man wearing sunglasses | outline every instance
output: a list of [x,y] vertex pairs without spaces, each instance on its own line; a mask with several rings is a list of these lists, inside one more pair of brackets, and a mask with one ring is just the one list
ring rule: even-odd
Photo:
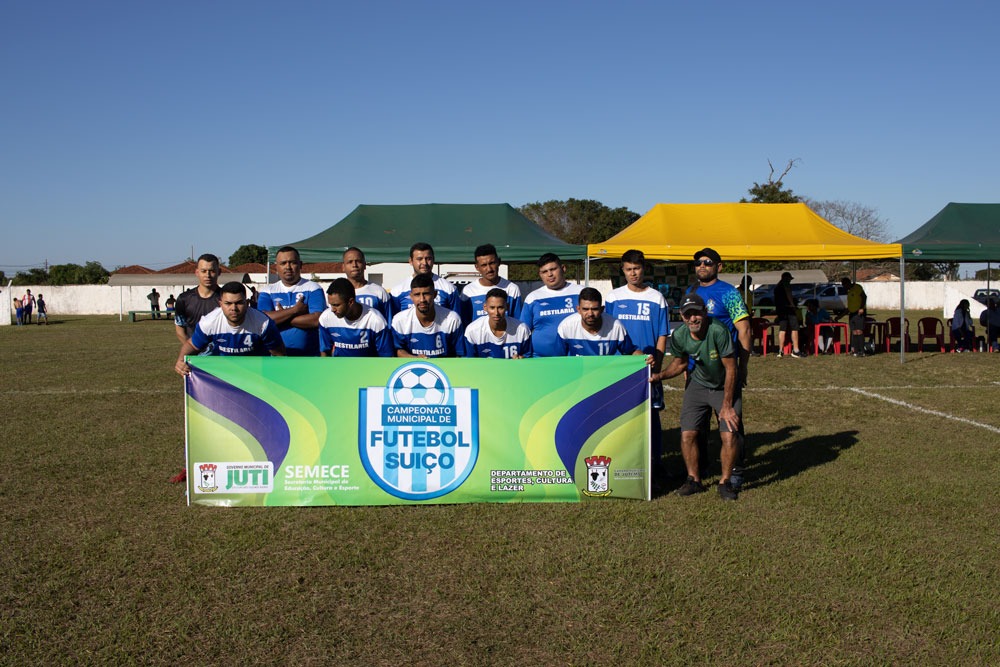
[[[688,294],[697,293],[704,300],[707,315],[727,328],[733,342],[736,354],[737,376],[733,407],[740,421],[736,440],[738,453],[736,471],[723,471],[727,475],[732,473],[732,486],[738,490],[743,482],[744,448],[745,433],[742,412],[742,388],[746,385],[748,364],[752,347],[750,326],[751,318],[742,297],[736,288],[718,278],[722,263],[721,257],[714,249],[706,247],[694,254],[694,266],[697,282],[689,288]],[[699,437],[699,446],[702,456],[701,460],[704,465],[707,461],[707,432]]]
[[675,377],[687,371],[687,379],[680,417],[681,449],[687,471],[687,480],[677,491],[677,495],[688,496],[707,490],[701,480],[701,459],[698,440],[699,434],[708,430],[712,411],[717,415],[722,443],[722,474],[717,491],[723,500],[737,500],[739,491],[732,486],[731,477],[738,456],[737,433],[740,419],[734,407],[737,382],[737,372],[733,342],[726,328],[709,316],[706,311],[706,303],[698,293],[690,293],[684,297],[680,307],[683,324],[673,332],[670,345],[671,361],[663,371],[651,374],[651,382]]

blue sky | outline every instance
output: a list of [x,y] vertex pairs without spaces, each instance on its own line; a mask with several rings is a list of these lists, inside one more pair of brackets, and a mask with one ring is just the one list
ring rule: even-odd
[[256,1],[164,2],[9,0],[0,5],[0,268],[10,274],[31,266],[97,260],[109,268],[135,263],[158,269],[207,251],[226,259],[242,243],[274,245],[306,238],[345,217],[358,204],[530,202],[585,197],[644,213],[657,202],[736,202],[754,182],[768,179],[768,158],[780,171],[790,158],[800,160],[784,182],[797,193],[819,200],[846,200],[877,208],[896,239],[915,229],[949,202],[998,202],[1000,9],[996,3],[637,2],[260,2]]

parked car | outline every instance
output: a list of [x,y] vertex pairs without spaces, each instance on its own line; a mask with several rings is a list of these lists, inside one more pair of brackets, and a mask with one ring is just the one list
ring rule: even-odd
[[1000,300],[1000,290],[996,289],[989,289],[981,288],[976,290],[973,295],[973,299],[984,305],[987,305],[989,299],[995,299]]
[[847,289],[840,283],[829,283],[820,287],[815,296],[821,308],[825,308],[833,315],[838,316],[847,313]]
[[[811,298],[817,295],[820,288],[824,287],[824,284],[810,283],[792,283],[791,287],[792,295],[797,304],[803,304],[807,298]],[[758,285],[753,291],[754,297],[754,307],[769,307],[774,305],[774,290],[776,286],[772,284],[768,285]]]

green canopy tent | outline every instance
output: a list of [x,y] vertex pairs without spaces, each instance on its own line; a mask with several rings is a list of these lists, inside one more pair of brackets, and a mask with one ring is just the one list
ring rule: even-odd
[[897,242],[903,246],[904,255],[908,260],[927,261],[980,262],[995,262],[1000,260],[1000,204],[970,203],[949,203],[931,219],[907,236]]
[[[586,246],[568,244],[549,234],[508,204],[420,204],[416,205],[359,205],[346,217],[331,227],[311,237],[288,244],[297,248],[304,262],[326,262],[341,261],[343,251],[352,246],[362,248],[369,263],[404,262],[408,260],[410,246],[417,241],[433,245],[436,263],[472,263],[474,250],[477,246],[488,243],[495,245],[504,262],[535,262],[543,253],[552,252],[565,260],[586,260]],[[269,250],[272,257],[280,246],[271,246]]]
[[987,262],[987,286],[989,286],[992,263],[1000,261],[1000,203],[952,203],[947,204],[941,211],[913,232],[899,241],[903,249],[903,258],[913,261],[958,262]]

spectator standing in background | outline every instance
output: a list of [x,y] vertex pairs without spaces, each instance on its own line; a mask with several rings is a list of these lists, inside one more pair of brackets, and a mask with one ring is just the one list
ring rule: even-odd
[[42,325],[44,319],[44,324],[48,326],[47,306],[41,293],[37,297],[36,305],[37,307],[37,324]]
[[792,277],[791,273],[784,272],[774,291],[774,299],[776,315],[775,323],[779,325],[777,358],[783,357],[787,334],[790,332],[792,347],[791,356],[797,358],[806,356],[800,351],[799,338],[799,322],[796,302],[790,288]]
[[845,277],[841,281],[847,292],[847,307],[849,316],[850,342],[852,356],[861,357],[867,356],[863,347],[867,296],[860,284],[852,282],[849,278]]
[[160,310],[159,301],[160,295],[154,287],[151,292],[147,296],[148,301],[149,299],[153,319],[160,319]]
[[31,315],[35,302],[35,298],[31,293],[30,288],[22,298],[23,314],[23,324],[31,324]]

